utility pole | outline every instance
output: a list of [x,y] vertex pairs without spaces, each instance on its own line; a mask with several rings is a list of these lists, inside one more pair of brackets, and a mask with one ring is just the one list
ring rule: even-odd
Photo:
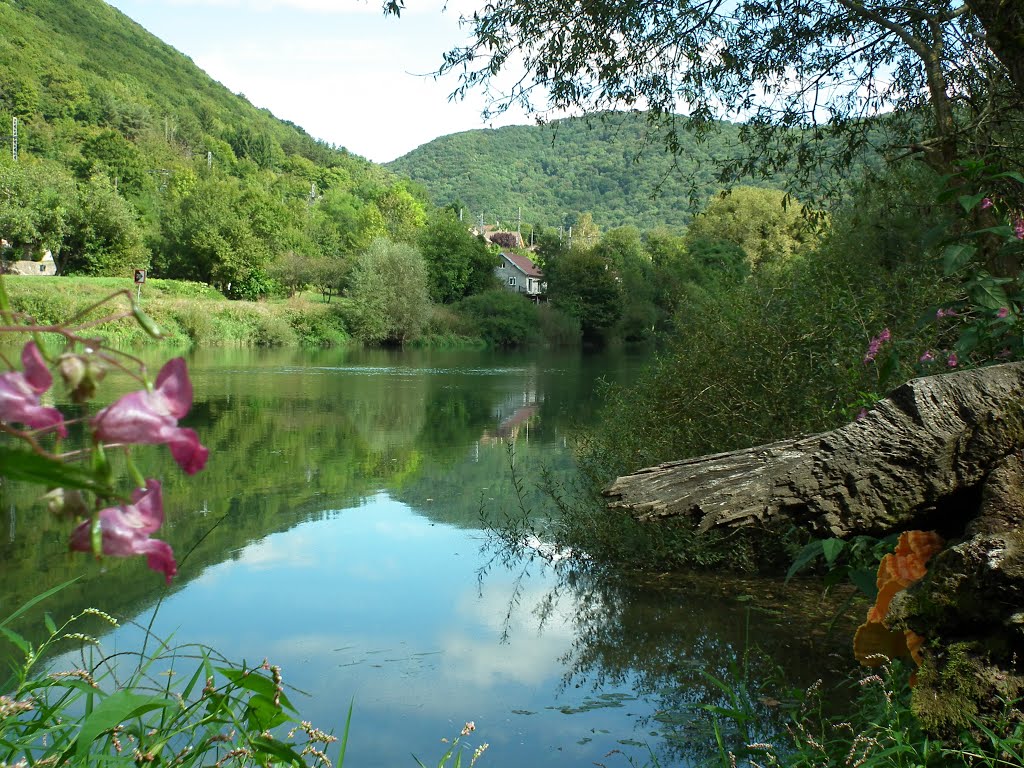
[[14,162],[18,162],[18,119],[16,116],[12,118],[12,155]]
[[517,231],[521,236],[522,216],[522,211],[521,206],[518,208]]
[[212,151],[208,151],[207,154],[207,165],[208,171],[212,169],[212,160],[213,158]]

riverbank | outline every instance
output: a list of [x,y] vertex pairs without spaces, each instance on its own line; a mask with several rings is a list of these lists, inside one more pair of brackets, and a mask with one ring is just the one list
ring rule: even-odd
[[[359,345],[349,332],[346,321],[347,298],[336,297],[328,304],[316,291],[304,292],[293,297],[254,302],[228,300],[214,288],[200,283],[148,278],[138,294],[141,307],[161,331],[163,344],[176,348],[224,346],[255,347],[298,347],[317,348]],[[70,277],[46,278],[7,275],[4,282],[14,310],[31,316],[39,324],[66,323],[72,318],[97,319],[122,313],[130,309],[127,297],[116,297],[106,304],[96,306],[118,291],[127,290],[134,297],[138,289],[128,280],[117,278]],[[462,328],[455,328],[447,310],[437,307],[436,319],[416,345],[456,348],[484,347],[486,342]],[[127,348],[155,342],[133,318],[127,317],[90,330],[90,334],[110,345]]]

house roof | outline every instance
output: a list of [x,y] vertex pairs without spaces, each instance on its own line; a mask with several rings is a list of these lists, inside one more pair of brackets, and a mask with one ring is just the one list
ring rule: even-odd
[[504,252],[501,255],[510,262],[521,270],[525,274],[530,277],[539,278],[543,278],[543,274],[529,258],[512,253]]

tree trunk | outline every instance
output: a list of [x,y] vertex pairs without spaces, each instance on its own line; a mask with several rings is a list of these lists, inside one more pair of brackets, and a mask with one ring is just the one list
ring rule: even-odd
[[610,507],[622,509],[643,522],[683,516],[695,519],[700,529],[757,525],[772,529],[796,524],[819,536],[880,535],[910,529],[937,530],[948,544],[929,564],[927,577],[894,599],[885,624],[895,630],[909,629],[927,638],[913,704],[924,725],[936,734],[955,735],[977,715],[991,727],[995,712],[1024,692],[1024,362],[915,379],[899,387],[862,419],[825,433],[788,439],[749,449],[667,463],[617,479],[606,492]]
[[1005,66],[1009,76],[1019,96],[1024,97],[1024,10],[1018,0],[967,0],[967,4],[974,13],[985,30],[987,45],[1001,63]]

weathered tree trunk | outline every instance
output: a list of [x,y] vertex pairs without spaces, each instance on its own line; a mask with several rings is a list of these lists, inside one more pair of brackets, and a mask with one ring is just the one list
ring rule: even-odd
[[988,46],[999,60],[1004,65],[1019,96],[1024,97],[1024,8],[1014,0],[968,0],[967,4],[977,17],[984,29]]
[[893,629],[909,629],[927,638],[913,703],[926,727],[947,736],[968,725],[972,715],[987,716],[1024,692],[1024,362],[911,380],[895,390],[862,419],[825,433],[789,439],[750,449],[667,463],[617,479],[605,493],[612,508],[620,508],[644,522],[682,516],[696,519],[700,529],[761,525],[771,528],[796,524],[820,536],[878,535],[910,529],[938,530],[949,543],[930,563],[928,577],[894,599],[886,624]]

